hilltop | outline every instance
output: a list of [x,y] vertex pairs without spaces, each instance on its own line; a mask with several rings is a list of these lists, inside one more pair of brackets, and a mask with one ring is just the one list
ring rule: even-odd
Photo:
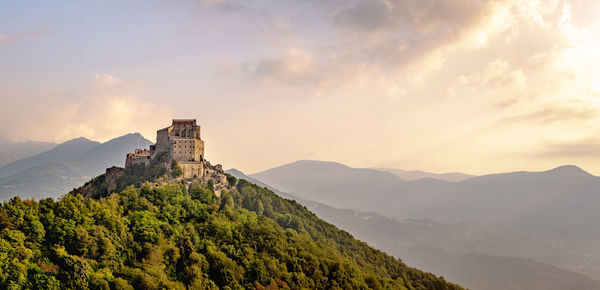
[[[433,275],[412,268],[325,222],[294,201],[281,198],[268,189],[228,176],[229,186],[217,197],[210,183],[185,182],[163,175],[158,179],[127,186],[123,191],[89,195],[97,197],[85,197],[81,194],[66,194],[60,200],[44,199],[39,202],[14,198],[0,206],[0,270],[0,287],[53,288],[113,288],[117,289],[138,288],[258,288],[295,288],[462,289]],[[106,177],[100,176],[95,182],[107,181]]]

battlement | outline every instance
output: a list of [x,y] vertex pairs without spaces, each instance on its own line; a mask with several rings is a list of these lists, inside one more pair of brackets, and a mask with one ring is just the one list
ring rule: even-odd
[[172,126],[197,126],[196,121],[196,119],[173,119],[172,122]]
[[[137,156],[149,156],[150,154],[150,150],[146,149],[135,149],[135,152],[133,154]],[[131,152],[130,154],[132,154]]]

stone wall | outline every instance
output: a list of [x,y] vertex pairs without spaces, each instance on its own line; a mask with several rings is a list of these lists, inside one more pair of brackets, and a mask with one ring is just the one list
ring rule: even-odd
[[179,165],[182,169],[183,173],[183,178],[202,178],[204,169],[203,162],[180,162]]
[[180,138],[172,138],[171,141],[173,145],[172,150],[173,154],[173,158],[179,162],[199,162],[203,160],[203,150],[204,146],[203,141],[198,139]]
[[204,173],[203,171],[202,181],[205,182],[212,180],[215,188],[215,192],[219,191],[227,187],[228,183],[227,178],[220,164],[214,165],[216,166],[211,166],[209,162],[205,160]]
[[157,141],[155,147],[155,151],[156,153],[163,152],[169,152],[171,149],[171,144],[169,138],[169,131],[170,127],[169,127],[157,131]]
[[147,166],[150,162],[150,155],[139,155],[132,153],[128,153],[126,159],[125,167],[128,167],[137,164],[143,164]]

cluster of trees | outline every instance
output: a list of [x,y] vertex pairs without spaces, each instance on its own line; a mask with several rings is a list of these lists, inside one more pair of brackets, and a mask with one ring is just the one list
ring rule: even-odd
[[353,238],[348,234],[321,220],[296,202],[284,199],[264,188],[230,177],[231,188],[217,197],[210,186],[193,183],[145,183],[138,187],[130,186],[118,193],[99,198],[85,198],[81,195],[66,194],[60,200],[44,199],[39,202],[14,198],[0,206],[0,289],[57,289],[61,288],[94,289],[156,289],[160,288],[177,289],[228,289],[251,288],[263,289],[292,288],[457,289],[461,288],[433,275],[408,267],[401,262]]

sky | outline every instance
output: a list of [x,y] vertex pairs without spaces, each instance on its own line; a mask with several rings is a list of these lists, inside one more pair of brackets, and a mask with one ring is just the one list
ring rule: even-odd
[[600,1],[594,0],[316,0],[294,1],[290,0],[32,1],[0,1],[0,136],[16,141],[27,140],[61,142],[81,136],[102,142],[134,131],[154,141],[156,130],[168,126],[172,118],[195,118],[200,123],[208,160],[251,173],[301,159],[333,160],[355,167],[383,167],[478,174],[520,170],[544,170],[565,164],[574,164],[600,175],[600,40]]

